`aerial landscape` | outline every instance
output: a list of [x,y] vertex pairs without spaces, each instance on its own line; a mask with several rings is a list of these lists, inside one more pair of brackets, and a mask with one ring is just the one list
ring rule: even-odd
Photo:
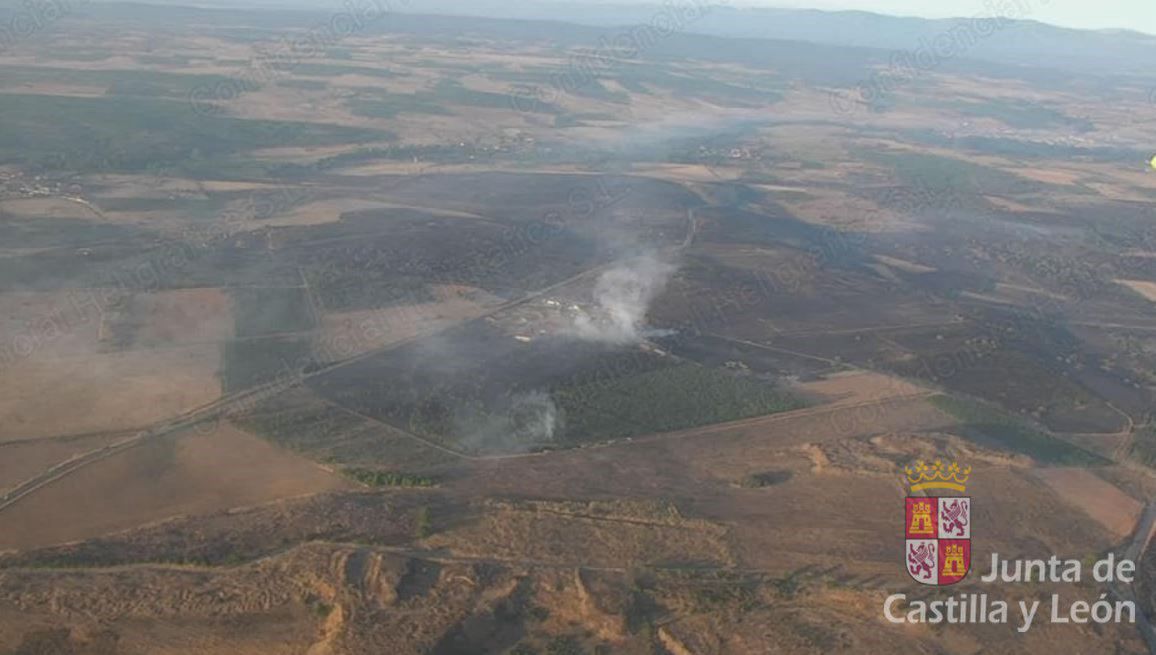
[[[73,1],[0,4],[0,655],[301,654],[709,655],[759,653],[1151,653],[1156,645],[1156,550],[1149,548],[1156,512],[1156,134],[1156,35],[1063,29],[1033,21],[1028,0],[995,17],[939,21],[863,14],[739,8],[700,1],[612,6],[356,0],[332,7]],[[914,464],[944,461],[968,466],[972,574],[950,588],[923,587],[904,572],[904,503]],[[1017,603],[1051,596],[1133,602],[1136,621],[1034,625],[892,625],[881,610],[890,594],[925,600],[983,592]],[[1135,582],[984,584],[993,553],[1007,559],[1134,560]]]

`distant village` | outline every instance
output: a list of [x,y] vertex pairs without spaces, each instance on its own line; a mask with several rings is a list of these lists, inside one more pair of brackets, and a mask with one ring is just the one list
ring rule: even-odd
[[78,195],[81,191],[80,185],[38,175],[30,176],[20,171],[6,170],[0,170],[0,199],[49,197],[64,195]]

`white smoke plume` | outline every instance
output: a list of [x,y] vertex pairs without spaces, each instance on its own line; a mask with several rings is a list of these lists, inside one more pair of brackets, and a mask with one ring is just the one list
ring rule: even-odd
[[624,261],[599,276],[593,294],[596,305],[592,316],[584,314],[575,318],[571,332],[572,336],[589,341],[621,345],[636,343],[651,335],[645,330],[645,319],[652,302],[664,289],[671,275],[677,270],[676,266],[650,252]]
[[514,436],[519,443],[537,443],[553,441],[558,427],[558,408],[549,394],[539,391],[518,395],[513,400],[509,418]]

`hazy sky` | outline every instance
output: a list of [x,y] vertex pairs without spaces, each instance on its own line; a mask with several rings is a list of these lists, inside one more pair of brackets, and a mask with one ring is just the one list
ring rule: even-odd
[[[1027,17],[1053,24],[1086,29],[1127,28],[1156,34],[1156,0],[1018,0],[1030,9]],[[1011,0],[887,0],[731,0],[730,4],[829,9],[856,9],[891,14],[938,18],[1009,12],[998,9]]]

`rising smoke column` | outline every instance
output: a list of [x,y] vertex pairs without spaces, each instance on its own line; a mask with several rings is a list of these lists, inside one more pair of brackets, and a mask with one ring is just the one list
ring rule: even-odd
[[571,330],[572,336],[589,341],[621,345],[640,342],[645,336],[644,322],[651,303],[664,289],[670,277],[676,270],[675,266],[652,253],[646,253],[623,261],[600,276],[595,286],[593,295],[597,308],[595,316],[581,315],[575,319]]

